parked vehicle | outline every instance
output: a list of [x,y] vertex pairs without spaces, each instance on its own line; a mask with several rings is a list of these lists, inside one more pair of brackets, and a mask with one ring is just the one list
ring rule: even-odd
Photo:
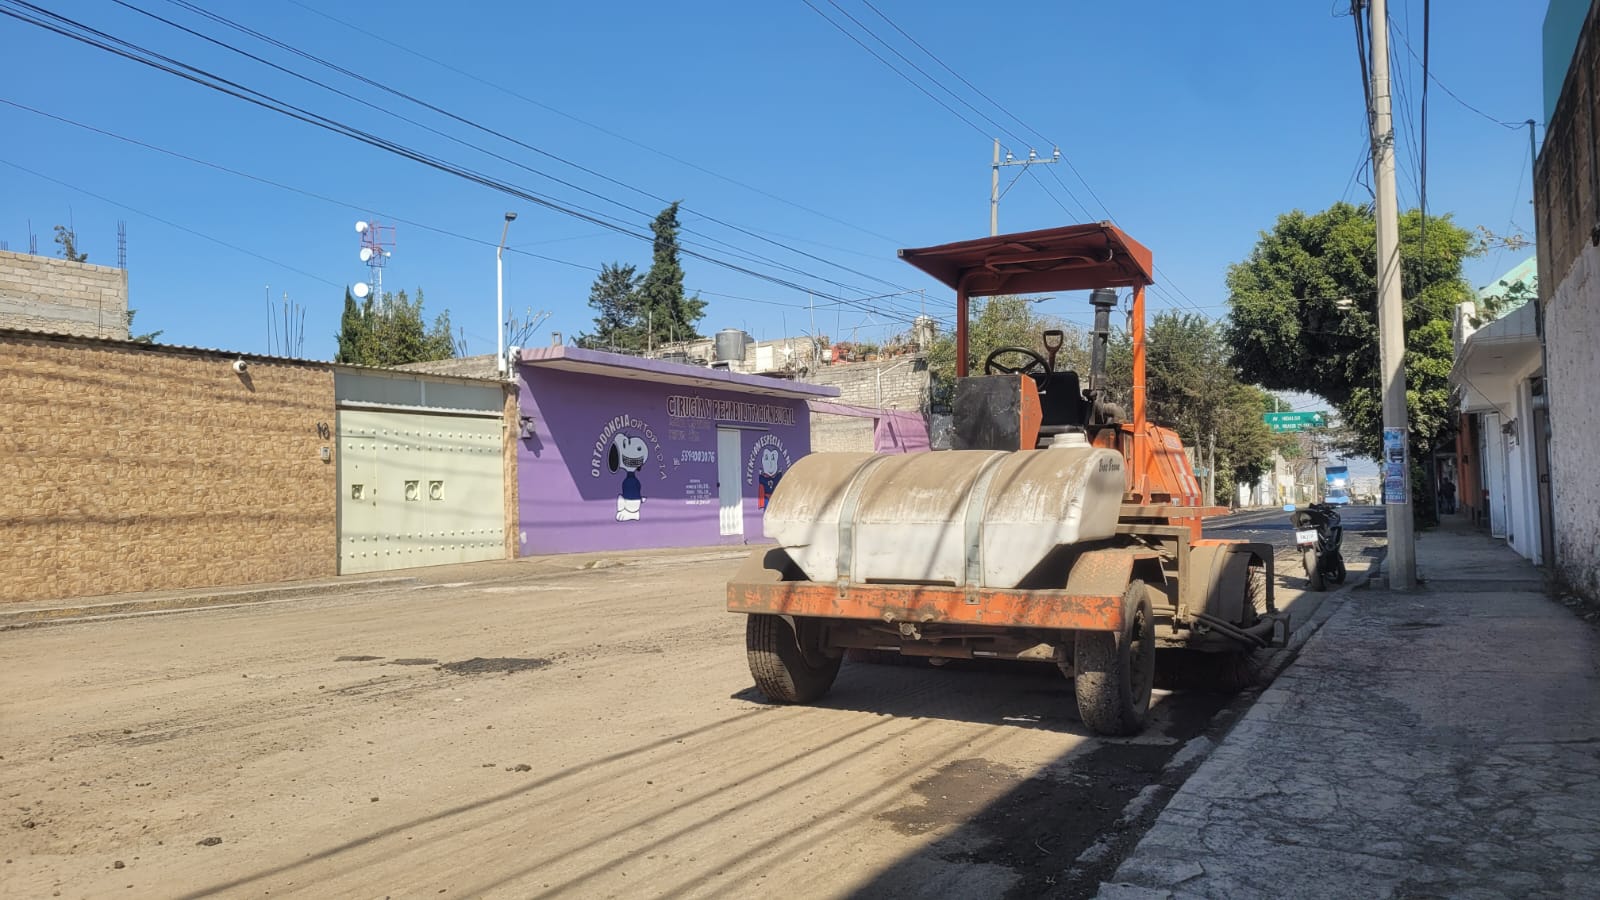
[[[968,359],[967,296],[1091,290],[1094,342],[1085,386],[1076,372],[1054,367],[1062,332],[1043,333],[1044,354],[1022,347],[1001,348],[988,355],[983,376],[969,377],[963,364],[954,394],[954,450],[912,454],[812,453],[791,466],[765,509],[764,530],[777,546],[757,549],[728,586],[728,609],[747,615],[746,651],[755,685],[774,703],[811,703],[828,692],[848,650],[939,660],[995,657],[1053,665],[1073,681],[1082,723],[1101,734],[1129,735],[1144,729],[1152,694],[1156,654],[1175,654],[1182,683],[1228,690],[1249,684],[1255,650],[1286,643],[1289,619],[1274,606],[1271,544],[1202,538],[1202,518],[1228,511],[1206,506],[1178,435],[1147,420],[1145,408],[1144,288],[1153,282],[1151,252],[1107,222],[985,238],[899,253],[956,291],[958,361]],[[1119,288],[1133,288],[1131,411],[1110,402],[1105,360]]]
[[1349,491],[1348,466],[1329,466],[1324,470],[1326,486],[1326,495],[1323,501],[1330,505],[1349,505],[1352,501]]
[[1314,591],[1324,591],[1328,584],[1342,585],[1346,578],[1346,568],[1341,554],[1342,526],[1338,510],[1333,505],[1314,503],[1301,510],[1291,504],[1284,508],[1291,513],[1291,523],[1295,530],[1296,545],[1301,557],[1310,589]]

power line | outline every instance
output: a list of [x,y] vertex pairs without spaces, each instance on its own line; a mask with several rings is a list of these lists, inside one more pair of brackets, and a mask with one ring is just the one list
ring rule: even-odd
[[[465,125],[610,183],[664,204],[672,203],[668,199],[614,178],[382,83],[183,0],[166,0],[212,21]],[[143,9],[124,0],[112,0],[118,5],[296,78],[391,116],[592,197],[612,204],[637,215],[649,217],[650,213],[564,180],[371,103],[311,77],[279,65],[226,42],[194,30]],[[771,239],[743,227],[699,211],[680,207],[709,221],[806,258],[897,288],[904,286]],[[706,238],[748,261],[769,263],[799,274],[803,273],[776,260],[747,251],[686,226],[684,232]],[[841,287],[860,290],[838,282],[830,282]]]
[[975,93],[1015,122],[1025,130],[1040,138],[1044,145],[1053,145],[1050,140],[1030,126],[963,76],[877,8],[870,0],[862,0],[863,4],[893,28],[898,33],[948,72],[954,76]]
[[[1427,77],[1442,90],[1459,104],[1475,114],[1492,123],[1511,130],[1516,130],[1525,126],[1525,122],[1514,122],[1498,119],[1466,101],[1453,91],[1434,74],[1430,71]],[[1405,30],[1396,28],[1402,42],[1413,59],[1419,59],[1416,53],[1412,48]]]
[[[256,91],[205,70],[178,61],[21,0],[3,0],[56,20],[57,24],[1,7],[1,14],[178,77],[260,107],[380,149],[444,172],[555,211],[642,240],[653,240],[604,215],[567,204],[414,149]],[[683,255],[775,284],[857,305],[859,301],[840,297],[698,251],[680,247]],[[807,277],[837,285],[828,279],[807,272]]]
[[0,158],[0,163],[17,170],[88,196],[108,204],[128,211],[243,254],[250,256],[286,270],[335,287],[343,287],[342,284],[256,252],[228,242],[209,234],[181,225],[159,216],[26,167],[6,159]]
[[[148,150],[264,185],[348,209],[372,212],[388,220],[482,246],[497,246],[495,241],[475,237],[373,208],[369,205],[339,199],[235,169],[47,112],[1,97],[0,103]],[[26,173],[146,217],[173,228],[335,287],[342,287],[340,283],[318,276],[254,251],[227,242],[208,234],[0,158],[3,163]],[[686,290],[693,293],[752,303],[806,310],[808,305],[698,289],[686,285]],[[597,273],[598,267],[507,246],[506,252]],[[823,306],[840,305],[845,300],[825,300]],[[929,316],[936,321],[949,325],[948,317]]]
[[835,21],[809,0],[802,0],[802,2],[835,28],[888,68],[985,138],[991,136],[983,129],[947,103],[911,78],[841,25]]
[[[974,87],[954,69],[914,38],[904,29],[875,7],[869,2],[865,3],[881,18],[925,54],[931,58],[947,71],[951,73],[1006,115],[1021,124],[1025,130],[1029,131],[1042,138],[1045,137],[1042,133],[1028,125],[996,101]],[[1076,167],[1068,156],[1062,154],[1062,159],[1089,195],[1096,203],[1105,215],[1107,219],[1115,223],[1115,218],[1105,203],[1098,195]],[[823,16],[828,21],[877,58],[897,74],[927,95],[937,100],[932,94],[902,71],[889,64],[848,31],[827,17]],[[834,7],[840,9],[850,20],[880,43],[894,51],[892,47],[873,31],[841,8],[835,0],[828,0]],[[957,93],[921,68],[907,60],[920,73],[932,83],[950,95],[960,99]],[[1052,175],[1061,186],[1085,212],[1085,219],[1092,219],[1093,215],[1088,213],[1088,208],[1070,190],[1062,179],[1052,171]],[[1193,300],[1174,283],[1170,286],[1191,306],[1195,306]],[[976,130],[981,131],[969,120],[941,102],[943,106]],[[1016,134],[1000,126],[991,118],[985,116],[983,117],[999,130],[1009,132],[1011,137],[1016,138]],[[801,0],[821,15],[821,11],[808,0]],[[1057,199],[1057,203],[1070,215],[1073,214]],[[1059,147],[1059,142],[1046,141],[1052,146]],[[1160,272],[1159,266],[1155,266],[1156,274],[1166,274]],[[906,58],[895,50],[896,55],[904,59]],[[972,104],[967,104],[970,108]],[[1178,305],[1175,301],[1174,305]]]
[[438,67],[493,89],[528,104],[644,150],[675,163],[807,213],[898,246],[904,246],[904,241],[871,230],[780,196],[710,168],[705,167],[596,124],[497,83],[474,74],[307,5],[299,0],[288,1],[308,12]]

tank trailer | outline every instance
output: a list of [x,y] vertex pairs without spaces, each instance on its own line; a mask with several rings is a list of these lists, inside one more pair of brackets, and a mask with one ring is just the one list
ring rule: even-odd
[[[945,660],[996,658],[1056,665],[1075,685],[1077,712],[1087,727],[1104,735],[1132,735],[1145,727],[1160,653],[1183,685],[1238,689],[1249,683],[1254,652],[1287,642],[1288,618],[1275,608],[1271,545],[1204,538],[1201,519],[1227,510],[1207,507],[1178,435],[1146,419],[1144,301],[1154,268],[1150,251],[1108,222],[1004,235],[900,252],[900,257],[956,291],[958,376],[953,403],[954,449],[912,454],[816,453],[801,458],[787,473],[766,506],[765,533],[776,545],[756,549],[727,586],[728,610],[747,615],[747,657],[756,686],[775,703],[815,702],[829,690],[848,650]],[[1046,355],[1018,346],[989,353],[981,376],[967,373],[969,297],[1089,290],[1095,315],[1087,385],[1076,372],[1055,369],[1062,332],[1044,332]],[[1132,414],[1109,401],[1105,354],[1118,289],[1132,289]]]

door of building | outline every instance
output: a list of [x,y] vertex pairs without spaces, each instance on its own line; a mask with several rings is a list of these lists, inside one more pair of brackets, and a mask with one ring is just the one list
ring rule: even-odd
[[505,557],[502,430],[500,418],[347,408],[339,410],[339,572],[345,574],[501,558]]
[[743,498],[740,480],[742,445],[739,429],[719,428],[717,432],[717,454],[720,534],[725,535],[742,535],[744,531]]

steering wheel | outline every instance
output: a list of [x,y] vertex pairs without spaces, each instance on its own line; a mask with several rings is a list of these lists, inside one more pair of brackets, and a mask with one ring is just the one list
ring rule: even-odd
[[[985,374],[1017,374],[1040,375],[1048,374],[1051,370],[1045,358],[1033,350],[1022,347],[1001,347],[990,353],[986,359],[984,367]],[[1026,358],[1025,362],[1011,366],[1006,365],[999,360],[1003,354],[1015,354]]]

